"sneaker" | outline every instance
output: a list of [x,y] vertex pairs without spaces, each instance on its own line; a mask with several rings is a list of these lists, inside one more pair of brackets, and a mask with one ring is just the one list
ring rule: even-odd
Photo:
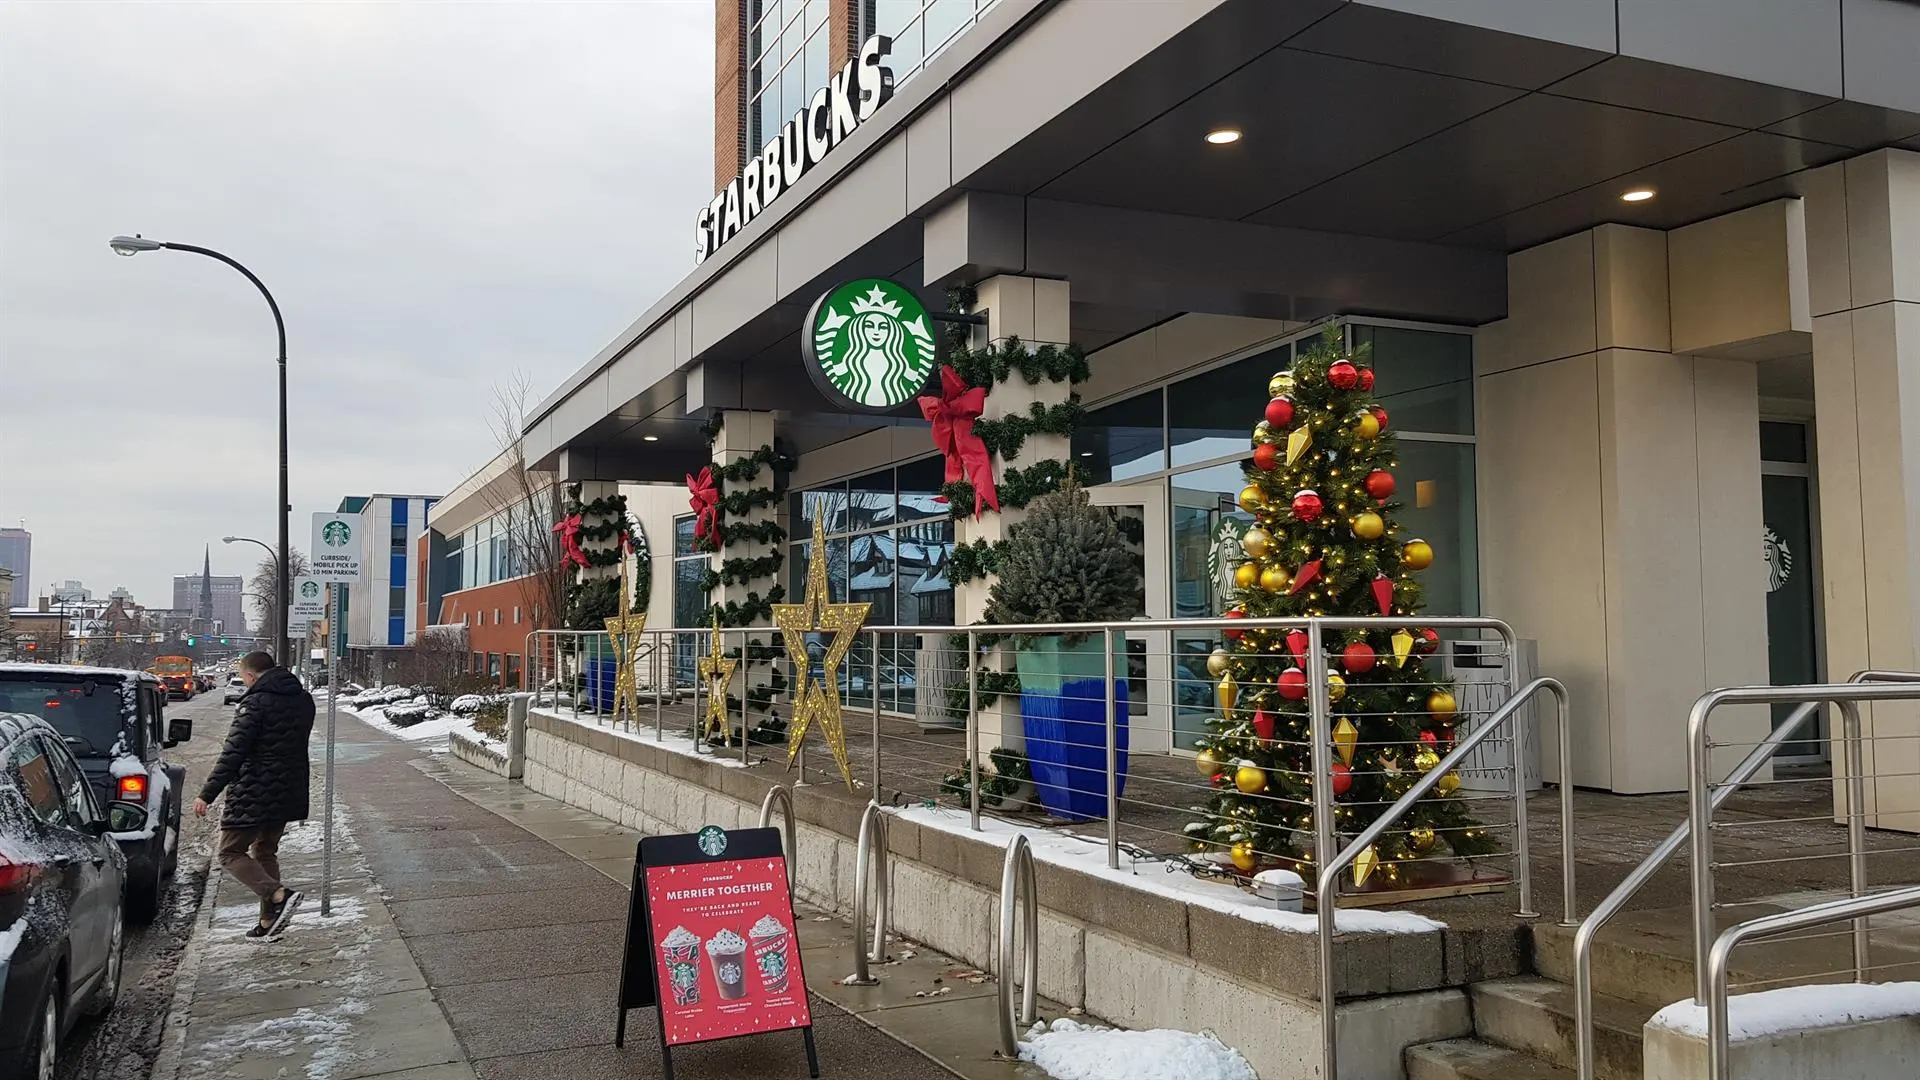
[[270,936],[281,934],[305,895],[298,890],[286,889],[283,898],[277,902],[270,903],[269,907],[272,917],[266,933]]
[[258,938],[267,936],[270,931],[270,925],[263,923],[257,923],[246,931],[244,936],[248,938]]

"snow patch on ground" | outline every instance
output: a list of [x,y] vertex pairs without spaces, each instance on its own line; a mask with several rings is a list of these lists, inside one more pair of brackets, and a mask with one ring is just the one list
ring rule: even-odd
[[[1920,1014],[1920,982],[1803,985],[1735,995],[1729,998],[1729,1039],[1736,1040],[1761,1038],[1785,1032],[1821,1028]],[[1707,1008],[1688,999],[1665,1006],[1649,1020],[1647,1025],[1698,1038],[1707,1037]]]
[[[980,833],[972,831],[966,811],[916,807],[897,812],[900,817],[920,825],[1005,846],[1017,833],[1026,835],[1035,859],[1213,910],[1289,932],[1318,933],[1319,921],[1317,914],[1283,911],[1234,886],[1198,879],[1177,863],[1139,860],[1122,851],[1122,867],[1116,871],[1107,865],[1106,843],[1052,830],[1029,828],[982,816]],[[1412,912],[1368,909],[1340,909],[1336,914],[1336,930],[1351,933],[1420,933],[1443,930],[1446,924]]]
[[190,1070],[206,1075],[237,1062],[290,1057],[304,1047],[310,1056],[305,1071],[308,1080],[327,1080],[368,1055],[353,1050],[354,1019],[370,1011],[367,1002],[347,998],[320,1009],[304,1007],[287,1016],[229,1023],[216,1030],[199,1046],[195,1060],[188,1063]]
[[632,730],[616,725],[609,725],[604,715],[580,712],[564,707],[541,706],[530,711],[608,732],[616,737],[658,747],[670,752],[699,759],[730,768],[749,768],[751,763],[741,761],[739,744],[718,751],[684,734],[668,732],[657,735],[654,729],[641,722]]
[[1169,1030],[1129,1031],[1104,1028],[1063,1018],[1050,1024],[1037,1024],[1019,1046],[1019,1059],[1037,1065],[1057,1080],[1258,1080],[1245,1057],[1210,1034]]
[[490,738],[474,728],[476,717],[447,714],[407,726],[396,725],[386,720],[386,709],[378,707],[354,708],[342,701],[338,711],[351,716],[385,733],[409,742],[439,742],[442,746],[454,731],[481,744],[504,746],[502,741]]

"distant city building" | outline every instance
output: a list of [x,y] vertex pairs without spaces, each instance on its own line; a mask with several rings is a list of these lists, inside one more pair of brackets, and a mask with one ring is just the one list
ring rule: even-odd
[[123,586],[116,586],[109,594],[109,599],[121,601],[124,603],[130,603],[133,598],[130,590]]
[[[218,624],[218,628],[228,635],[243,635],[247,633],[244,605],[245,578],[238,576],[212,576],[200,573],[173,576],[172,609],[207,619]],[[201,613],[203,585],[210,594],[210,607],[207,613]]]
[[56,604],[92,601],[92,593],[78,580],[68,579],[55,584],[50,591],[50,599]]
[[440,497],[377,494],[342,498],[338,513],[359,515],[362,576],[348,588],[346,624],[349,647],[395,647],[411,644],[421,627],[421,585],[413,571],[419,559],[418,542],[427,530],[428,511]]
[[0,568],[11,572],[11,585],[6,607],[26,607],[31,601],[30,573],[32,534],[23,528],[0,528]]

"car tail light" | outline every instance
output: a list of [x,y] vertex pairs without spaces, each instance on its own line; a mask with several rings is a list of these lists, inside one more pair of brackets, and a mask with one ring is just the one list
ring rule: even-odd
[[30,888],[40,875],[42,869],[38,864],[13,862],[0,855],[0,895],[23,892]]
[[118,801],[144,802],[147,796],[148,788],[148,777],[144,775],[133,775],[118,777]]

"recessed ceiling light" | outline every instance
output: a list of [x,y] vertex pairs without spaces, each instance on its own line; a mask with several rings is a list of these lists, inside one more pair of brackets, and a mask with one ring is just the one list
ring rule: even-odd
[[1205,136],[1206,142],[1216,145],[1224,145],[1234,143],[1242,138],[1242,133],[1239,129],[1223,128],[1211,131]]
[[650,442],[657,442],[659,438],[657,435],[643,435],[643,441]]
[[1620,197],[1623,202],[1635,203],[1650,200],[1655,196],[1655,191],[1650,188],[1634,188],[1623,193]]
[[1086,450],[1079,453],[1081,457],[1090,457],[1094,456],[1094,452],[1090,450]]

